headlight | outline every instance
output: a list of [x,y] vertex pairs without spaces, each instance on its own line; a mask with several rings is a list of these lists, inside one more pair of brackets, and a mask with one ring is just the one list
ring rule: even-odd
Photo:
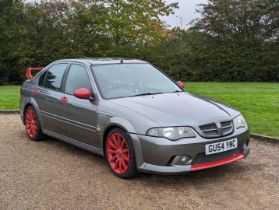
[[177,140],[183,138],[191,138],[196,137],[195,133],[193,132],[192,128],[188,127],[168,127],[164,128],[152,128],[147,131],[146,135],[150,136],[159,137],[163,137],[172,140]]
[[237,116],[239,117],[234,118],[234,125],[236,129],[242,128],[246,128],[247,126],[247,124],[243,116],[241,115]]

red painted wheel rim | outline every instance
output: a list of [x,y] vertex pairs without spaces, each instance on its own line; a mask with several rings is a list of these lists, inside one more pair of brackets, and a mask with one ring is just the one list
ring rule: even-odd
[[27,133],[31,138],[34,138],[37,134],[38,128],[38,124],[35,112],[34,111],[32,108],[28,108],[26,112],[25,119],[25,121]]
[[112,134],[108,137],[106,148],[106,153],[107,159],[113,171],[118,174],[123,174],[127,171],[129,167],[130,157],[129,147],[127,142],[123,135],[117,132]]

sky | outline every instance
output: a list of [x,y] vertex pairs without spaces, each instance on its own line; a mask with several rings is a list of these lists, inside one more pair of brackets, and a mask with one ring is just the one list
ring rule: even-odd
[[165,20],[167,24],[173,27],[179,26],[180,28],[180,19],[175,16],[179,16],[182,17],[183,21],[183,28],[188,28],[189,26],[190,25],[186,25],[190,23],[192,19],[200,17],[199,16],[199,14],[195,12],[196,8],[196,7],[198,4],[207,3],[207,0],[164,0],[168,3],[177,2],[179,3],[179,9],[175,10],[175,14],[168,17],[163,17],[163,20]]

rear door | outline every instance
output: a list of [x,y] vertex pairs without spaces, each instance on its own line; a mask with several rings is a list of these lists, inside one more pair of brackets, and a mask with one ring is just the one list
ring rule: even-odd
[[63,98],[64,94],[61,92],[62,82],[65,76],[65,73],[69,63],[59,63],[51,66],[39,79],[37,89],[33,91],[33,96],[37,103],[39,107],[41,118],[46,129],[53,131],[60,134],[65,134],[61,128],[62,116],[65,115],[65,103],[63,102]]
[[74,94],[75,90],[82,88],[87,88],[93,96],[93,90],[89,76],[86,66],[76,63],[70,65],[65,81],[64,93],[64,97],[67,98],[67,102],[65,103],[65,107],[66,113],[65,118],[68,122],[63,125],[67,127],[67,135],[72,138],[79,140],[91,145],[98,147],[100,146],[97,138],[96,127],[97,126],[96,101],[87,99],[80,99],[75,97]]

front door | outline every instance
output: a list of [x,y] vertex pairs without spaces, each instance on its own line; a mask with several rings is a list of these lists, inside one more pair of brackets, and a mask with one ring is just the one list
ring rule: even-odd
[[71,64],[65,81],[64,94],[65,99],[66,97],[65,108],[66,112],[65,119],[68,121],[63,125],[67,130],[67,135],[72,138],[79,140],[96,147],[100,147],[97,137],[96,129],[97,123],[97,118],[96,109],[97,107],[94,102],[87,99],[80,99],[75,97],[74,94],[75,90],[82,88],[87,88],[93,94],[92,87],[88,74],[87,70],[83,65],[77,64]]

